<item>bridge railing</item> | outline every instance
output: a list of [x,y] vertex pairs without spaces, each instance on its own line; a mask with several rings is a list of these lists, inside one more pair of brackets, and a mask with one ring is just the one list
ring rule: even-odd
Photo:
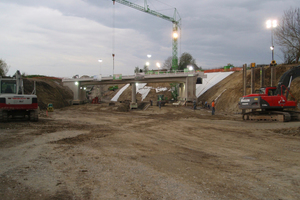
[[[153,77],[163,77],[176,76],[180,76],[184,75],[193,74],[201,72],[203,73],[202,71],[198,70],[194,71],[196,70],[187,71],[177,70],[175,71],[149,71],[145,73],[144,72],[138,73],[133,74],[135,75],[122,75],[122,79],[134,79],[137,77],[135,76]],[[84,77],[68,78],[63,78],[64,81],[78,80],[79,81],[89,81],[97,79],[95,78],[97,77],[82,76]],[[104,80],[108,80],[113,79],[113,76],[111,75],[101,75],[101,77],[100,79]]]

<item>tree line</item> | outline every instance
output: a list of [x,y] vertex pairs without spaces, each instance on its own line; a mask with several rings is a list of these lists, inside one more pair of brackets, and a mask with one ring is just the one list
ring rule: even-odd
[[[203,68],[202,67],[197,65],[195,60],[190,53],[185,52],[185,53],[182,54],[179,59],[178,70],[183,70],[189,66],[192,66],[194,70],[198,70]],[[172,68],[172,55],[165,60],[165,61],[161,69],[171,70]],[[144,72],[146,73],[149,69],[148,70],[148,66],[145,65],[143,69],[138,68],[140,67],[135,67],[134,71],[135,73]]]
[[288,64],[295,63],[299,63],[300,55],[300,8],[290,8],[289,10],[285,11],[279,22],[277,27],[274,30],[275,42],[280,48],[284,56],[284,63]]

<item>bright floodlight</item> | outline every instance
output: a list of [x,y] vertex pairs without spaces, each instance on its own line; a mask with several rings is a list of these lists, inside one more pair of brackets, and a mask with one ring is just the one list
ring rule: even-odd
[[75,82],[75,85],[78,85],[78,82]]
[[178,38],[178,33],[177,32],[173,32],[173,38],[176,39]]
[[277,27],[277,20],[273,20],[272,24],[274,28]]
[[157,62],[156,65],[159,69],[160,67],[160,63]]
[[267,28],[269,28],[273,27],[273,28],[277,27],[278,23],[277,25],[277,20],[269,20],[266,22]]
[[146,66],[149,66],[151,64],[148,62],[146,62]]
[[151,58],[152,55],[148,54],[147,57],[150,58]]
[[272,50],[274,50],[274,47],[272,46],[269,48]]
[[193,70],[193,66],[189,66],[189,70],[192,71]]
[[99,59],[98,62],[102,62],[102,59]]

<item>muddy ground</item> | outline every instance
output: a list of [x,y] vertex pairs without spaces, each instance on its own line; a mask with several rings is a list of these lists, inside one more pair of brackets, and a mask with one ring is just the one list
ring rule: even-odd
[[155,106],[143,111],[117,112],[117,105],[112,107],[107,104],[93,105],[88,104],[57,109],[46,117],[45,111],[40,112],[40,122],[14,121],[0,124],[0,197],[4,200],[39,199],[54,200],[77,199],[81,200],[98,199],[230,199],[300,199],[300,122],[243,122],[240,115],[220,113],[217,109],[216,116],[211,116],[210,110],[200,109],[194,111],[190,108],[184,107],[174,107],[168,105],[160,110]]

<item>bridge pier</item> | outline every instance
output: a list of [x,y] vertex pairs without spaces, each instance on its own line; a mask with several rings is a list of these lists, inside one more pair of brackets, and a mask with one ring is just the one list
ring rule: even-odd
[[192,101],[197,98],[196,95],[196,87],[197,77],[189,76],[191,77],[186,77],[186,81],[184,83],[180,83],[179,86],[179,90],[178,92],[180,101],[181,100]]
[[136,97],[136,84],[134,81],[132,84],[131,82],[132,90],[132,100],[130,104],[130,109],[136,108],[135,109],[139,106],[137,106]]

